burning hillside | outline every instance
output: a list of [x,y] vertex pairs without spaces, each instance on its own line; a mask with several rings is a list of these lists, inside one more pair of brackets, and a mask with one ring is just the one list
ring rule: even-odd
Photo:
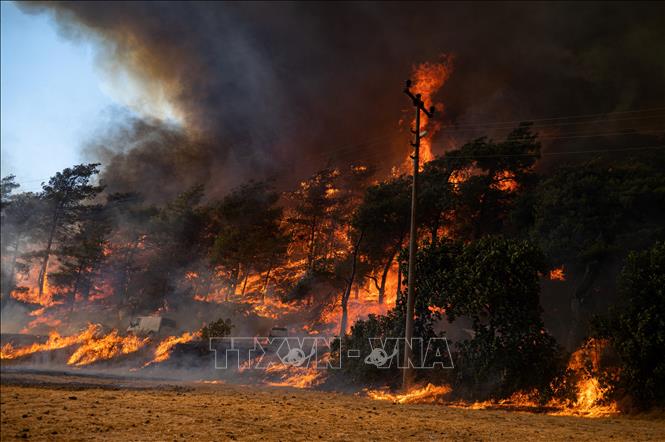
[[[86,160],[36,181],[9,173],[1,182],[2,266],[0,360],[3,389],[3,441],[7,424],[21,438],[59,436],[66,410],[90,405],[74,425],[98,429],[103,439],[234,439],[253,424],[249,438],[312,439],[321,423],[331,440],[449,437],[461,439],[522,437],[547,440],[570,436],[570,431],[624,424],[646,438],[658,439],[659,423],[636,430],[620,416],[665,407],[665,242],[665,109],[662,74],[663,6],[529,4],[474,7],[466,4],[327,4],[152,3],[28,2],[11,7],[45,20],[96,57],[100,87],[116,104],[82,142]],[[16,414],[39,399],[39,390],[59,405],[59,389],[74,391],[60,410],[44,405]],[[359,428],[353,431],[318,420],[324,408]],[[513,429],[501,421],[539,422],[566,430]],[[448,434],[437,412],[473,422]],[[10,134],[3,129],[3,152],[22,152]],[[216,435],[206,429],[209,407],[219,413]],[[478,416],[498,420],[488,432],[478,430]],[[106,389],[123,391],[122,411],[109,402],[117,398]],[[96,428],[103,401],[107,422]],[[30,119],[31,132],[49,132]],[[13,43],[10,53],[27,53]]]

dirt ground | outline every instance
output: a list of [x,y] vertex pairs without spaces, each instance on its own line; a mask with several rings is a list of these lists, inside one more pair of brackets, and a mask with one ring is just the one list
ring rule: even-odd
[[653,416],[642,417],[589,418],[554,416],[512,411],[459,409],[436,405],[396,405],[352,395],[282,388],[184,382],[136,381],[65,375],[3,373],[1,389],[1,440],[29,439],[36,440],[119,440],[123,441],[218,440],[304,441],[317,440],[420,440],[489,441],[620,440],[665,440],[665,420]]

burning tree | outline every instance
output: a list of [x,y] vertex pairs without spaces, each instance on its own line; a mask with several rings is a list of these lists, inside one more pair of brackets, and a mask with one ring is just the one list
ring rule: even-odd
[[372,280],[378,292],[378,302],[383,304],[385,295],[387,277],[396,256],[403,246],[409,227],[410,193],[410,186],[408,180],[404,177],[398,177],[369,187],[355,214],[352,222],[355,229],[363,232],[364,236],[361,251],[365,259],[366,266],[366,277]]
[[71,310],[73,310],[77,300],[77,295],[81,296],[83,300],[88,300],[90,296],[96,294],[95,283],[101,277],[100,272],[102,268],[111,227],[101,206],[87,206],[85,214],[81,216],[77,231],[71,237],[68,242],[59,248],[56,254],[58,262],[58,269],[50,273],[50,280],[53,286],[58,287],[68,299]]
[[214,266],[221,267],[229,277],[229,284],[226,296],[235,295],[237,286],[241,282],[241,296],[245,294],[248,278],[253,272],[265,274],[263,287],[261,293],[265,294],[271,271],[284,262],[289,238],[282,226],[282,208],[277,205],[279,194],[267,183],[256,182],[240,187],[229,194],[212,211],[215,238],[211,251],[211,261]]
[[48,183],[43,185],[43,191],[40,197],[45,201],[45,212],[40,223],[40,229],[44,232],[45,244],[40,253],[42,261],[39,271],[38,282],[39,295],[43,294],[49,262],[53,249],[54,242],[65,243],[72,232],[71,227],[75,225],[81,212],[86,209],[85,204],[98,196],[104,187],[91,185],[91,178],[98,173],[98,164],[81,164],[71,168],[67,168],[50,179]]

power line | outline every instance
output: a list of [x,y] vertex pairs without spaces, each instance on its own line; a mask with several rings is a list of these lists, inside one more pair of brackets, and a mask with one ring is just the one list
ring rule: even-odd
[[522,122],[528,122],[551,121],[570,119],[576,119],[616,115],[630,114],[646,112],[663,111],[665,107],[658,107],[656,108],[638,109],[632,110],[611,112],[607,113],[601,113],[578,115],[573,115],[553,117],[543,118],[522,118],[518,120],[494,122],[471,122],[455,126],[460,127],[470,126],[474,127],[483,126],[495,125],[514,124],[518,124]]
[[[618,115],[663,111],[665,107],[656,107],[658,108],[639,109],[606,113],[600,113],[581,115],[563,116],[543,118],[524,118],[519,120],[495,122],[465,124],[454,126],[442,126],[446,133],[456,134],[462,132],[471,132],[473,127],[479,128],[492,125],[517,124],[523,122],[552,121],[558,120],[586,118],[590,117]],[[356,154],[359,149],[370,147],[403,134],[399,128],[395,128],[395,132],[355,143],[351,143],[325,150],[309,152],[303,155],[307,157],[341,154],[348,151]],[[551,140],[608,136],[627,135],[636,135],[650,133],[664,133],[665,130],[655,130],[643,131],[633,128],[628,128],[624,130],[634,130],[638,132],[598,132],[565,134],[560,136],[539,136],[539,140]],[[565,125],[608,123],[609,122],[646,119],[657,118],[661,115],[653,115],[592,122],[572,122],[538,126],[532,126],[533,129],[541,129]],[[17,180],[21,183],[47,182],[49,178],[43,179]],[[262,142],[276,141],[277,137],[270,140],[263,138]],[[468,130],[456,130],[463,127],[468,127]],[[385,152],[378,152],[377,155],[385,155]],[[514,128],[495,128],[500,130]],[[597,152],[606,152],[602,150]]]

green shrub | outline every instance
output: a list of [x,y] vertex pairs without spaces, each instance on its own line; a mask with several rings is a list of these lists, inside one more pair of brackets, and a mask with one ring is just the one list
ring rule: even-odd
[[216,338],[228,336],[231,332],[234,327],[229,319],[225,320],[221,318],[216,321],[212,322],[206,326],[201,329],[201,333],[202,339],[205,342],[209,340],[209,338]]
[[620,299],[607,318],[595,320],[595,329],[598,336],[608,338],[619,358],[620,370],[616,387],[617,394],[628,393],[637,408],[645,408],[653,406],[665,406],[665,242],[659,242],[648,250],[641,252],[634,252],[629,255],[619,279]]

